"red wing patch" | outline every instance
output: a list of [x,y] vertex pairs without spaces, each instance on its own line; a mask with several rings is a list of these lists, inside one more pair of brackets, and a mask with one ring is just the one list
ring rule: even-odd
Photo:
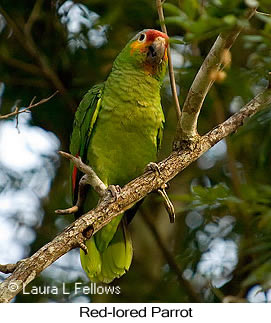
[[[72,189],[74,193],[75,190],[76,183],[77,173],[78,171],[76,167],[74,165],[72,175]],[[80,154],[76,154],[76,157],[80,156],[78,155]]]

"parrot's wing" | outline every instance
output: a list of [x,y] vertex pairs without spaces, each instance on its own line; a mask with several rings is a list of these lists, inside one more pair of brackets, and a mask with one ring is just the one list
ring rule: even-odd
[[163,119],[161,123],[159,128],[158,129],[156,140],[157,140],[157,153],[160,150],[163,136],[164,125],[165,123],[164,115],[163,114]]
[[[82,100],[76,112],[73,127],[73,131],[71,136],[70,149],[71,154],[76,156],[80,156],[84,163],[88,144],[91,136],[92,131],[98,115],[101,104],[101,98],[103,91],[104,87],[104,83],[101,83],[92,87],[85,95]],[[80,176],[79,175],[76,168],[71,164],[72,182],[72,188],[73,196],[77,196],[77,184]]]

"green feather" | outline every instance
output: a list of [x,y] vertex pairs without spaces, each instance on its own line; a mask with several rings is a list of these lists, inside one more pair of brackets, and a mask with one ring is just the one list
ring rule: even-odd
[[116,271],[123,270],[126,268],[124,267],[126,266],[122,265],[126,263],[126,253],[125,242],[121,226],[117,231],[114,236],[114,241],[111,245],[112,253],[112,257],[115,269],[116,268],[117,268]]
[[122,218],[123,214],[120,214],[109,223],[103,228],[95,234],[95,240],[97,247],[100,252],[103,252],[108,246],[108,245],[113,238],[113,237]]
[[73,129],[70,145],[70,152],[75,155],[79,153],[81,157],[86,149],[87,142],[90,136],[97,118],[100,106],[99,102],[104,88],[104,83],[102,83],[92,87],[85,95],[80,103],[79,107],[77,109],[74,120]]
[[[84,155],[87,150],[87,146],[89,142],[90,137],[100,109],[101,95],[103,91],[104,87],[104,83],[101,83],[92,87],[85,95],[80,103],[75,115],[73,126],[73,130],[70,143],[70,151],[72,155],[79,155],[84,161]],[[71,162],[70,167],[70,171],[72,175],[74,166]],[[71,188],[73,199],[74,201],[74,193]],[[79,175],[77,180],[79,180]],[[72,188],[72,185],[69,186]]]
[[85,255],[84,251],[81,248],[80,253],[81,263],[83,268],[89,276],[90,276],[93,281],[97,275],[101,272],[102,265],[101,256],[95,245],[94,238],[92,238],[86,242],[86,245],[88,249],[88,255]]

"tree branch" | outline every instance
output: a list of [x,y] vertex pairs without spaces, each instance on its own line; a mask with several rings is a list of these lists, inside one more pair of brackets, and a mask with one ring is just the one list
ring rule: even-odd
[[[181,118],[177,126],[175,138],[174,149],[178,148],[182,140],[192,140],[198,136],[197,127],[198,119],[204,100],[214,81],[212,74],[222,70],[227,63],[226,56],[227,58],[227,53],[230,49],[243,28],[238,26],[233,31],[221,33],[217,38],[215,42],[200,68],[191,86],[183,106]],[[255,13],[256,9],[255,8],[248,10],[247,19],[250,19]]]
[[[168,60],[169,74],[172,92],[172,95],[174,99],[175,103],[175,107],[178,124],[180,122],[181,116],[181,111],[177,93],[176,84],[175,79],[173,66],[170,51],[170,46],[168,46]],[[167,29],[164,21],[164,17],[162,4],[161,0],[156,0],[156,5],[160,23],[162,31],[166,34],[167,34]]]
[[122,213],[151,192],[158,189],[173,178],[210,148],[222,139],[239,128],[247,118],[271,104],[271,89],[268,88],[257,96],[247,104],[238,112],[203,136],[194,141],[192,150],[190,145],[183,144],[179,150],[172,152],[170,156],[158,163],[160,173],[150,170],[124,186],[117,199],[109,200],[105,198],[101,202],[97,207],[79,218],[69,226],[55,238],[30,257],[19,262],[11,275],[4,281],[0,285],[0,302],[8,302],[20,292],[24,286],[25,286],[38,276],[41,271],[42,271],[63,255],[72,249],[79,246],[104,226],[110,222],[113,218]]
[[8,264],[4,265],[0,265],[0,272],[7,274],[12,273],[15,269],[17,266],[17,264]]
[[64,157],[72,161],[78,170],[88,175],[88,184],[92,186],[94,190],[98,193],[99,196],[103,196],[107,188],[105,184],[102,181],[97,175],[91,167],[83,163],[80,157],[75,157],[72,155],[62,151],[59,151],[59,154]]
[[33,103],[34,99],[31,102],[29,106],[22,110],[19,110],[18,106],[17,108],[16,106],[15,111],[5,115],[0,115],[0,120],[8,119],[9,118],[14,116],[18,116],[19,114],[27,112],[33,108],[38,106],[44,103],[45,103],[55,96],[58,92],[57,90],[56,92],[52,94],[52,95],[47,98],[45,98],[36,103]]
[[69,214],[78,212],[82,206],[85,200],[86,196],[86,189],[87,185],[91,185],[93,189],[97,192],[100,197],[102,198],[106,192],[107,188],[106,186],[90,166],[83,163],[80,156],[76,157],[63,151],[59,151],[59,154],[73,162],[73,163],[77,169],[85,174],[85,175],[81,177],[78,187],[78,193],[77,200],[75,205],[67,209],[61,210],[56,210],[55,213],[60,214]]

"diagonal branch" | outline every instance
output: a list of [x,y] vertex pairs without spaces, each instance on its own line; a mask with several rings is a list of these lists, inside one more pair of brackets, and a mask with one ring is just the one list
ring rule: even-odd
[[[229,32],[224,32],[219,35],[204,61],[193,82],[187,96],[183,106],[181,118],[177,126],[174,148],[178,148],[182,140],[192,140],[198,136],[197,127],[198,118],[205,98],[211,87],[214,81],[212,74],[222,70],[227,62],[225,62],[225,55],[230,49],[243,28],[239,26]],[[248,10],[247,19],[250,19],[255,13],[256,9],[255,8]]]
[[195,145],[191,151],[191,145],[184,145],[158,164],[160,173],[150,170],[124,186],[117,199],[103,199],[99,205],[94,209],[82,216],[74,222],[55,238],[30,257],[19,262],[11,275],[4,281],[0,285],[0,302],[9,302],[29,283],[39,275],[43,270],[49,266],[60,257],[72,249],[79,246],[119,214],[124,212],[151,192],[156,190],[169,181],[219,141],[228,135],[234,132],[243,124],[246,119],[267,106],[271,105],[271,89],[267,88],[266,90],[259,94],[247,104],[237,113],[232,116],[224,122],[213,129],[193,143]]
[[33,103],[34,99],[31,102],[29,106],[22,110],[19,110],[18,106],[17,108],[16,106],[15,111],[8,114],[2,115],[0,115],[0,120],[8,119],[9,118],[14,116],[18,116],[19,114],[24,113],[29,111],[35,107],[39,106],[44,103],[45,103],[55,96],[58,92],[57,90],[56,92],[52,94],[52,95],[47,98],[45,98],[36,103]]

